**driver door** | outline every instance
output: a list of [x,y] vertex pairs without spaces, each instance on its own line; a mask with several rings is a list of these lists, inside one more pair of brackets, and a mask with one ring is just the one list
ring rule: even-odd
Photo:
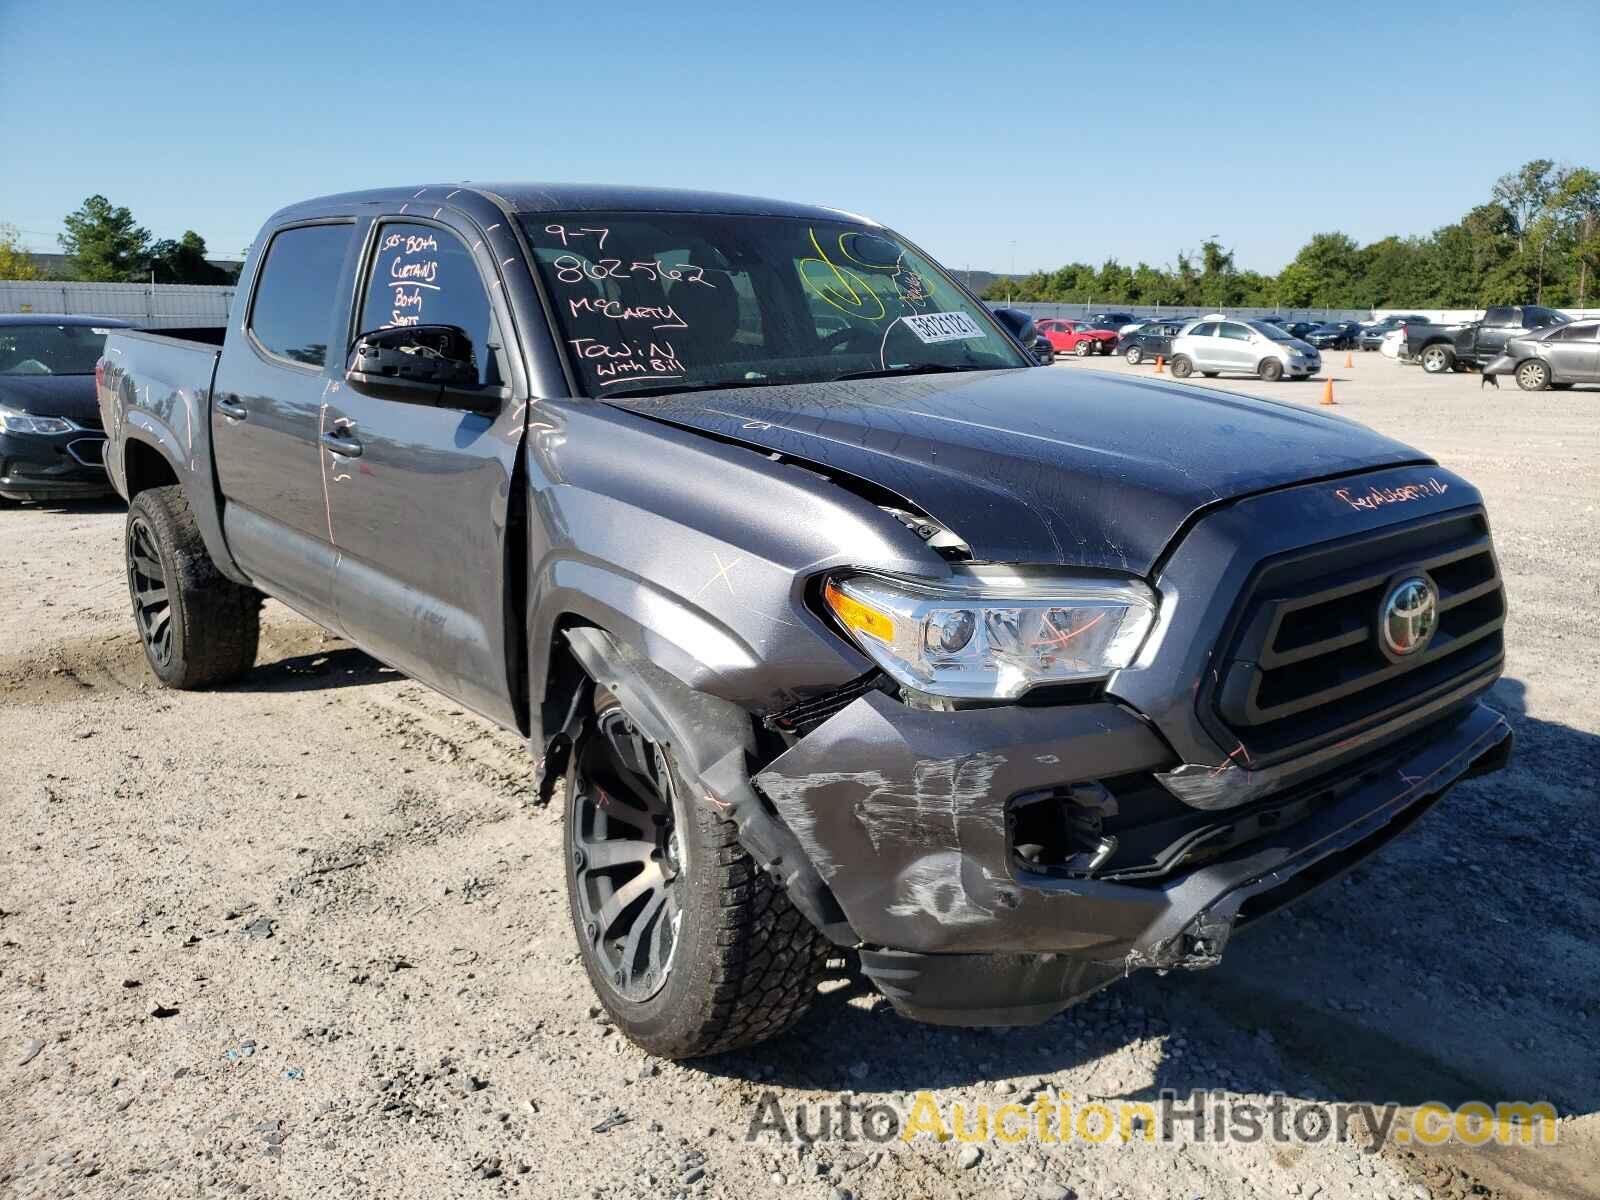
[[506,387],[516,367],[504,348],[512,322],[499,297],[494,263],[474,253],[463,233],[441,222],[394,217],[376,219],[367,229],[350,336],[413,325],[457,325],[469,339],[482,390],[505,396],[491,414],[420,402],[358,392],[347,379],[336,385],[322,418],[319,453],[328,496],[328,519],[338,558],[333,589],[342,627],[351,639],[377,657],[503,725],[516,724],[509,660],[515,650],[508,632],[522,615],[508,611],[507,569],[517,559],[508,553],[511,488],[525,421],[525,390]]

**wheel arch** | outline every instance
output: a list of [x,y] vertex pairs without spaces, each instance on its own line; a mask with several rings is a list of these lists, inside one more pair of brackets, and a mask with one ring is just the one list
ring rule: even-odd
[[759,867],[783,886],[797,908],[834,944],[853,945],[859,941],[830,890],[795,837],[751,782],[751,767],[762,760],[753,716],[737,705],[695,689],[599,625],[589,623],[578,613],[565,613],[560,623],[561,652],[552,655],[552,681],[558,683],[553,706],[565,709],[565,726],[555,737],[542,765],[541,789],[547,797],[565,764],[578,728],[586,718],[584,700],[598,686],[612,693],[644,734],[668,750],[694,801],[714,805],[737,826],[740,841]]

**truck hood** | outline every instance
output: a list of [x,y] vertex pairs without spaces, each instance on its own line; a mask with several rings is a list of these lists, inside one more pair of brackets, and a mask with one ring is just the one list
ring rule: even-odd
[[1207,389],[1078,369],[1035,368],[681,393],[654,397],[609,397],[608,402],[627,411],[855,476],[907,500],[961,536],[978,560],[1076,565],[1147,574],[1183,522],[1201,507],[1278,487],[1396,464],[1428,462],[1426,456],[1355,423],[1311,410]]
[[100,422],[94,375],[0,375],[0,405],[34,416],[49,417],[63,417],[97,429]]

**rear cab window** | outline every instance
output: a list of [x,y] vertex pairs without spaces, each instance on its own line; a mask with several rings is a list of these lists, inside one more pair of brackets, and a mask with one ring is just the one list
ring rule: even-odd
[[257,277],[246,328],[256,347],[271,357],[292,365],[320,368],[327,364],[329,334],[338,301],[338,289],[353,228],[350,221],[287,227],[272,235]]

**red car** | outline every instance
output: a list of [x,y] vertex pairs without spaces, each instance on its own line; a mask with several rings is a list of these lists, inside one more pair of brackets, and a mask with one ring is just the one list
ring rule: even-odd
[[1045,336],[1057,353],[1072,353],[1080,357],[1085,357],[1092,353],[1111,354],[1118,337],[1115,332],[1098,328],[1083,320],[1056,318],[1047,318],[1036,321],[1037,330]]

